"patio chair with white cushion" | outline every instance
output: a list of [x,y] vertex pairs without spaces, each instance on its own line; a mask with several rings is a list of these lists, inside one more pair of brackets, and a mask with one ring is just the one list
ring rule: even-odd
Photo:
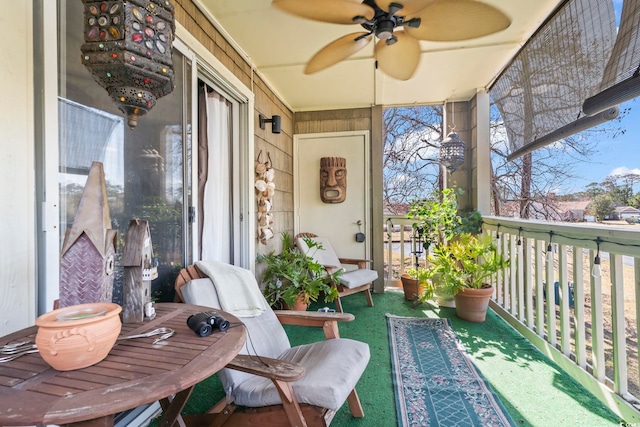
[[[340,278],[340,283],[334,284],[338,291],[338,297],[336,300],[336,308],[338,312],[343,312],[342,304],[340,298],[358,292],[364,292],[366,297],[368,306],[373,306],[373,302],[370,289],[374,280],[378,278],[378,272],[365,266],[372,261],[361,259],[339,258],[332,246],[330,242],[327,238],[319,237],[311,233],[298,233],[295,238],[296,245],[301,252],[307,254],[315,259],[319,263],[324,266],[329,273],[332,273],[339,269],[343,268],[344,270]],[[320,244],[322,248],[310,248],[305,241],[306,237]],[[355,265],[359,268],[352,270],[345,270],[343,265]]]
[[[228,397],[214,406],[205,414],[193,417],[192,421],[205,425],[228,426],[328,426],[336,411],[347,401],[353,417],[363,417],[364,413],[355,388],[368,363],[370,356],[369,346],[365,343],[339,337],[337,322],[354,320],[354,316],[346,313],[302,312],[289,310],[273,311],[262,296],[254,276],[250,271],[226,264],[211,262],[199,262],[182,270],[175,282],[177,297],[184,302],[223,310],[239,317],[247,328],[247,341],[240,354],[218,374]],[[323,327],[326,340],[298,346],[292,348],[282,324]],[[242,294],[254,293],[249,304],[242,302]],[[230,308],[240,309],[233,312]]]

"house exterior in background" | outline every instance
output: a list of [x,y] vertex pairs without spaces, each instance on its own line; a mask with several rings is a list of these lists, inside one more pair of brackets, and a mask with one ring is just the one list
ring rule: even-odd
[[635,208],[630,206],[617,206],[615,209],[615,219],[622,219],[620,220],[635,218],[640,218],[640,209]]

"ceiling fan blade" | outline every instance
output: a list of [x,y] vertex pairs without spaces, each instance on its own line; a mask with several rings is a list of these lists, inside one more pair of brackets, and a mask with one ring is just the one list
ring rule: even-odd
[[324,47],[313,56],[306,66],[304,72],[306,74],[311,74],[322,70],[354,54],[366,46],[372,40],[372,35],[366,32],[359,32],[349,34],[335,40]]
[[506,29],[510,25],[511,21],[503,12],[488,4],[473,0],[436,0],[420,11],[416,16],[422,19],[419,28],[406,27],[406,32],[417,39],[433,41],[453,41],[466,40],[484,36]]
[[342,24],[354,24],[353,18],[362,16],[370,21],[374,16],[374,9],[360,1],[350,0],[273,0],[272,4],[275,8],[294,15],[318,21]]
[[391,2],[403,7],[397,13],[397,15],[402,16],[413,15],[423,9],[435,0],[376,0],[376,4],[382,9],[388,12],[390,9]]
[[421,53],[420,48],[419,41],[409,36],[404,31],[400,30],[393,33],[397,40],[396,44],[387,45],[386,40],[380,40],[377,42],[375,52],[379,67],[384,73],[394,78],[401,80],[407,80],[412,77],[418,65]]

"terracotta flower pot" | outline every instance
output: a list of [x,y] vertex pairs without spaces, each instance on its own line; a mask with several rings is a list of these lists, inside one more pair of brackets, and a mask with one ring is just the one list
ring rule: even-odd
[[302,295],[299,295],[293,305],[294,306],[289,306],[288,304],[284,303],[283,304],[285,309],[288,309],[296,311],[306,311],[309,305],[305,303]]
[[44,314],[36,319],[36,324],[39,328],[36,337],[35,342],[41,356],[54,369],[65,371],[83,368],[99,362],[105,358],[115,343],[121,330],[121,321],[119,315],[122,309],[119,305],[111,303],[91,303],[71,306],[55,310]]
[[488,288],[475,289],[467,288],[457,292],[454,297],[456,308],[456,315],[462,319],[472,322],[485,322],[489,301],[493,293],[493,287]]
[[404,293],[405,300],[411,301],[415,301],[417,298],[419,293],[419,289],[418,280],[414,279],[407,275],[402,275],[401,280]]

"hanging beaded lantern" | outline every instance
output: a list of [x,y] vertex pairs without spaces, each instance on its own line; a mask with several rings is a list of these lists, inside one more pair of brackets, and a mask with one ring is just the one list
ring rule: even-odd
[[440,148],[440,163],[446,167],[450,172],[454,172],[464,161],[464,155],[465,143],[460,138],[456,132],[452,131],[447,136],[442,142]]
[[174,75],[172,59],[172,43],[175,31],[174,9],[168,0],[114,0],[110,1],[98,0],[82,0],[84,5],[84,36],[85,42],[81,47],[83,63],[100,85],[105,88],[120,110],[127,115],[128,124],[132,129],[136,126],[139,118],[153,108],[157,99],[172,92],[174,85]]

